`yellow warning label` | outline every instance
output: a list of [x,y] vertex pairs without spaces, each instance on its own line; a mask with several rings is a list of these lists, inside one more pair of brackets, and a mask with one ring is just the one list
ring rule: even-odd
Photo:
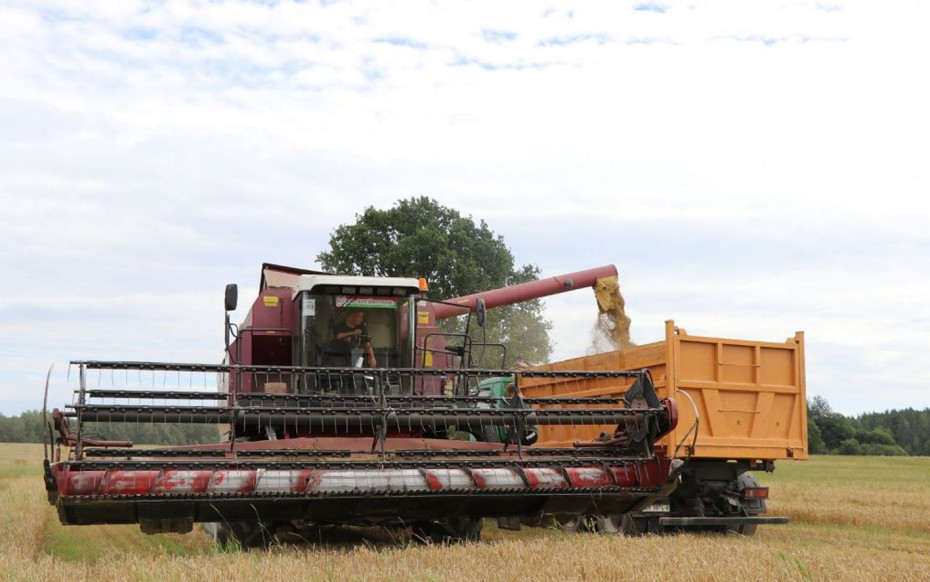
[[265,296],[263,298],[264,305],[267,307],[277,307],[279,304],[279,297],[271,295]]
[[429,323],[429,312],[421,310],[418,310],[417,314],[418,316],[418,324],[425,325]]
[[431,352],[426,352],[425,354],[424,361],[425,367],[432,367],[433,363],[433,356]]

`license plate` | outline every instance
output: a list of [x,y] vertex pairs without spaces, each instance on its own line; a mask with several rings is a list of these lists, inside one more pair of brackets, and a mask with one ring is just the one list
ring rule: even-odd
[[655,503],[647,507],[642,510],[643,513],[666,513],[670,512],[670,505],[667,503]]

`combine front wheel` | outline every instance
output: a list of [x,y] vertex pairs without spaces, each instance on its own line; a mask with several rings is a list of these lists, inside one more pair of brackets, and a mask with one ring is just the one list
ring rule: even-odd
[[563,532],[568,533],[575,533],[587,531],[587,517],[581,514],[574,514],[576,515],[561,516],[557,519],[554,520],[554,525]]
[[613,515],[594,516],[592,519],[595,531],[602,534],[617,534],[621,532],[622,515],[613,514]]
[[483,523],[481,518],[459,517],[418,523],[413,528],[413,534],[415,538],[425,543],[442,544],[449,544],[475,542],[480,541],[480,534]]
[[616,534],[620,532],[621,518],[619,515],[589,515],[580,515],[564,516],[560,519],[555,520],[555,523],[560,530],[567,533],[587,533]]
[[659,522],[658,518],[645,516],[638,514],[626,513],[621,516],[619,521],[618,528],[624,535],[634,537],[644,536],[648,534],[661,535],[664,529]]
[[237,548],[244,549],[267,547],[274,539],[273,533],[264,523],[256,521],[236,521],[230,522],[204,524],[204,530],[213,537],[215,542],[221,547],[229,549]]

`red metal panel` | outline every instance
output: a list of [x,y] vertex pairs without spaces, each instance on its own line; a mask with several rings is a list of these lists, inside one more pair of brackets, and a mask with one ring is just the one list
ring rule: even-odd
[[601,267],[580,271],[483,292],[447,300],[446,303],[452,303],[456,305],[435,304],[435,319],[440,320],[468,313],[464,308],[474,310],[478,298],[483,298],[488,309],[489,309],[553,295],[585,287],[593,287],[597,280],[617,275],[616,267],[612,265],[607,265]]
[[524,491],[576,488],[657,487],[663,484],[670,470],[667,459],[653,459],[630,466],[610,467],[594,466],[561,468],[553,467],[529,467],[522,470],[504,467],[467,469],[457,468],[430,470],[397,468],[348,470],[317,470],[295,469],[280,470],[252,469],[193,469],[78,471],[63,470],[63,478],[59,479],[61,496],[65,498],[79,496],[139,496],[177,494],[194,495],[198,494],[213,495],[268,493],[293,494],[321,494],[427,492],[444,490],[507,491],[517,495]]
[[[251,328],[256,330],[290,328],[292,320],[293,305],[290,289],[273,288],[262,290],[251,309]],[[265,333],[259,331],[255,333]]]

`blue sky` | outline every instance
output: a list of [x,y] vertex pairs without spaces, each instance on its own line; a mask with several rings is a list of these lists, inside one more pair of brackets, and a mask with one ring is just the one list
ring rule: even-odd
[[[219,361],[222,346],[223,286],[236,281],[244,298],[254,293],[262,261],[313,268],[332,231],[370,205],[386,208],[400,198],[424,194],[479,220],[504,236],[519,263],[535,263],[546,276],[612,263],[618,266],[635,342],[658,341],[669,318],[693,334],[782,341],[798,330],[806,331],[808,387],[843,413],[930,406],[930,303],[930,179],[927,172],[930,89],[925,3],[796,2],[140,2],[0,2],[0,412],[11,414],[40,406],[45,372],[54,363],[54,398],[67,399],[67,360],[80,358]],[[558,358],[581,355],[590,344],[593,298],[581,291],[546,301]]]

